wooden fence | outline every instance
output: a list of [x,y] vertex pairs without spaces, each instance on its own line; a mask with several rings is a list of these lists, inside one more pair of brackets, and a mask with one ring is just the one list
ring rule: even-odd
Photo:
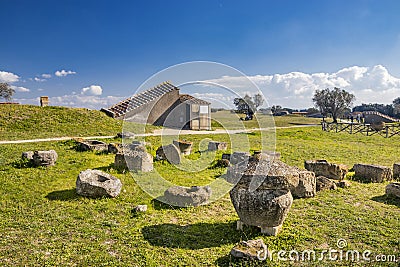
[[322,128],[323,131],[334,132],[346,132],[350,134],[355,134],[359,133],[367,136],[378,135],[388,138],[392,137],[396,135],[400,135],[400,123],[387,123],[383,125],[375,125],[363,123],[339,122],[335,123],[321,122]]

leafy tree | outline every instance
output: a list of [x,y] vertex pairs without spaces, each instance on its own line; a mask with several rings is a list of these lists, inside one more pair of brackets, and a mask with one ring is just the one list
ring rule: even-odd
[[279,105],[274,105],[271,107],[271,111],[273,114],[282,110],[282,107]]
[[246,94],[244,97],[245,98],[235,98],[233,103],[236,107],[237,111],[241,113],[250,113],[250,112],[254,113],[255,109],[255,105],[250,96]]
[[13,95],[15,92],[15,90],[11,88],[11,86],[7,83],[0,83],[0,98],[4,98],[6,101],[10,101],[11,100]]
[[256,110],[258,110],[256,109],[264,103],[264,101],[263,96],[259,93],[253,96],[253,102]]
[[394,100],[393,101],[393,111],[394,115],[398,116],[400,113],[400,97],[399,97]]
[[332,91],[328,88],[323,90],[316,90],[313,99],[314,104],[318,107],[321,113],[326,116],[329,114],[333,117],[333,122],[337,122],[337,118],[342,115],[345,110],[351,106],[355,99],[354,95],[342,89],[335,87]]

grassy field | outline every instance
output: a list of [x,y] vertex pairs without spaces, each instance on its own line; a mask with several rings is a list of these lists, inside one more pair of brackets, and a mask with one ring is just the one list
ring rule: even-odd
[[244,128],[250,129],[255,128],[264,128],[276,126],[279,127],[285,127],[297,125],[307,125],[320,124],[321,119],[315,118],[307,118],[303,116],[299,115],[274,116],[259,114],[256,115],[253,120],[247,121],[242,121],[238,118],[244,118],[246,114],[240,114],[232,113],[229,111],[219,111],[211,114],[213,121],[213,128],[239,129]]
[[[277,237],[262,236],[257,228],[246,227],[243,232],[235,229],[237,217],[228,195],[208,205],[195,208],[174,208],[154,200],[141,190],[130,174],[115,170],[112,166],[114,155],[110,154],[75,151],[73,141],[30,144],[0,145],[0,181],[1,185],[0,204],[0,266],[235,266],[257,266],[253,263],[232,259],[229,255],[231,248],[241,240],[262,238],[271,250],[311,250],[338,249],[335,242],[342,237],[349,245],[343,250],[371,250],[373,256],[380,254],[400,255],[400,201],[384,197],[384,190],[387,183],[377,184],[365,184],[353,181],[351,188],[320,192],[314,199],[295,199],[282,231]],[[283,162],[301,167],[306,159],[326,159],[330,161],[351,165],[358,162],[379,164],[389,166],[400,160],[399,137],[385,139],[379,136],[367,137],[363,136],[322,132],[319,127],[280,129],[276,130],[276,150],[281,152]],[[86,199],[75,194],[75,181],[79,172],[89,168],[103,170],[121,179],[124,188],[116,199]],[[224,168],[207,168],[196,173],[186,173],[164,162],[155,162],[155,170],[168,180],[180,185],[192,185],[207,184],[224,172]],[[22,151],[55,149],[60,157],[55,167],[46,168],[29,168],[19,158]],[[333,261],[300,262],[281,261],[274,259],[268,266],[399,266],[397,263]],[[230,141],[228,135],[194,135],[181,137],[194,142],[195,151],[188,159],[196,159],[199,146],[205,138]],[[253,150],[259,149],[259,132],[246,134]],[[136,214],[132,210],[137,204],[147,204],[150,209],[144,214]],[[157,137],[147,137],[153,155],[161,140]],[[285,118],[287,125],[292,124],[289,119]],[[108,140],[116,143],[121,140]],[[264,262],[258,266],[267,266]]]

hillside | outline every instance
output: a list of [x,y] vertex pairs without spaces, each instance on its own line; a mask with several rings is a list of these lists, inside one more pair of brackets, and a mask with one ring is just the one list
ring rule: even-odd
[[114,135],[122,130],[122,121],[110,118],[100,111],[81,108],[56,107],[52,106],[46,107],[42,107],[30,105],[0,105],[0,140],[17,140],[39,138],[61,137],[68,136],[101,136]]

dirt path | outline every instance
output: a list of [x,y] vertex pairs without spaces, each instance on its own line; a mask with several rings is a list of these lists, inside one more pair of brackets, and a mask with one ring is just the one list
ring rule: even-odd
[[[276,129],[299,128],[306,127],[319,126],[319,124],[313,124],[311,125],[300,125],[280,127],[260,128],[245,129],[241,129],[229,130],[219,129],[212,131],[201,131],[187,130],[165,129],[158,129],[153,132],[154,133],[136,134],[135,136],[141,137],[146,136],[176,135],[197,135],[220,134],[232,134],[243,133],[261,130],[262,131],[268,131]],[[0,145],[3,144],[10,144],[31,143],[42,142],[59,141],[63,141],[70,140],[75,138],[90,139],[108,139],[116,137],[114,136],[91,136],[87,137],[65,137],[47,138],[39,139],[17,140],[10,140],[0,141]]]

